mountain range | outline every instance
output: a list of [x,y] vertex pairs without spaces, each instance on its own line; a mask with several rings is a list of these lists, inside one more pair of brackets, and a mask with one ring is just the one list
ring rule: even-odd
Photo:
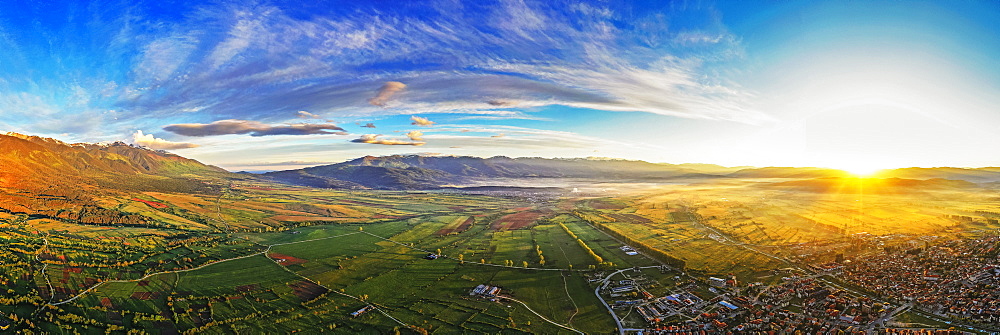
[[54,139],[13,133],[7,133],[0,136],[0,187],[7,188],[29,189],[53,184],[88,185],[102,185],[113,188],[118,187],[128,187],[134,183],[128,179],[143,179],[153,182],[182,177],[186,174],[199,176],[227,174],[226,170],[163,151],[156,151],[119,142],[104,144],[81,143],[71,144]]
[[[569,159],[492,157],[394,155],[378,157],[367,156],[341,163],[300,169],[265,173],[259,176],[275,182],[312,187],[337,188],[406,190],[411,189],[434,189],[464,184],[495,185],[512,182],[521,186],[526,181],[548,178],[574,178],[614,182],[652,182],[685,179],[707,179],[744,178],[812,180],[813,189],[825,188],[832,179],[842,178],[850,179],[855,177],[841,170],[809,167],[726,167],[708,164],[660,164],[632,160],[579,158]],[[967,187],[979,183],[1000,182],[1000,168],[905,168],[879,172],[869,178],[889,180],[881,184],[891,187],[915,188],[924,185],[931,187]],[[964,183],[945,183],[941,180],[956,180]]]
[[706,178],[720,176],[709,172],[725,171],[725,167],[692,165],[655,164],[642,161],[605,159],[587,159],[511,158],[502,156],[487,158],[460,156],[393,155],[380,157],[367,156],[341,163],[300,169],[265,173],[260,177],[278,182],[314,187],[370,188],[375,189],[431,189],[486,180],[505,179],[574,178],[626,181],[649,181],[682,178]]
[[[378,157],[366,156],[340,163],[254,175],[237,174],[168,152],[148,149],[120,142],[105,144],[78,143],[72,144],[48,138],[11,133],[0,135],[0,189],[24,191],[60,190],[149,190],[191,192],[204,187],[203,179],[256,178],[284,184],[325,188],[402,190],[437,189],[468,185],[484,186],[529,185],[536,180],[573,178],[611,182],[656,182],[673,180],[742,178],[812,180],[788,183],[782,180],[774,181],[777,185],[824,189],[831,183],[831,178],[853,178],[848,173],[835,169],[804,167],[726,167],[709,164],[667,164],[630,160],[599,158],[528,158],[449,156],[396,155]],[[1000,183],[1000,168],[943,168],[907,168],[882,171],[871,177],[882,179],[929,180],[934,182],[908,182],[897,180],[883,184],[910,188],[922,185],[961,187],[976,184]],[[957,180],[969,183],[945,183],[940,180]]]
[[138,192],[159,191],[186,193],[217,193],[226,178],[237,175],[219,168],[173,154],[134,146],[119,142],[110,144],[66,143],[53,139],[14,133],[0,134],[0,212],[29,215],[34,218],[55,218],[93,224],[121,224],[142,226],[149,224],[148,218],[107,208],[100,198],[111,195],[127,196]]

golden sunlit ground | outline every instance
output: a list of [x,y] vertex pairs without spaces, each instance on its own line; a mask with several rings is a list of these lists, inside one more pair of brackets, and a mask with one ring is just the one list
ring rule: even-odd
[[[666,185],[648,189],[622,198],[628,206],[612,212],[594,213],[593,217],[687,261],[689,267],[712,273],[731,271],[755,271],[778,265],[780,261],[746,252],[744,245],[767,252],[779,257],[804,257],[810,261],[841,252],[860,236],[883,237],[886,244],[925,236],[953,236],[1000,227],[991,213],[1000,212],[995,196],[991,190],[968,186],[963,182],[868,178],[822,178],[813,180],[796,180],[754,179],[687,185]],[[637,224],[634,220],[622,220],[625,212],[646,218],[651,222]],[[755,257],[749,260],[740,257]]]

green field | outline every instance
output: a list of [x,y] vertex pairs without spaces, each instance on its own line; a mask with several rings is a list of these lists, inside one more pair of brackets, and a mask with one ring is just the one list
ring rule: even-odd
[[[53,333],[70,329],[83,333],[123,332],[128,329],[150,333],[283,333],[318,329],[338,333],[571,333],[565,326],[587,333],[611,333],[616,326],[596,296],[588,276],[634,267],[654,266],[670,260],[649,253],[653,250],[685,264],[682,269],[664,274],[653,268],[633,273],[650,279],[646,287],[654,295],[667,294],[689,279],[734,274],[742,282],[776,283],[781,278],[769,270],[833,259],[836,253],[865,253],[881,247],[850,237],[860,222],[869,223],[872,232],[885,234],[895,224],[913,224],[913,233],[964,236],[992,227],[996,223],[975,213],[992,213],[985,196],[966,194],[957,198],[939,197],[922,207],[900,205],[915,198],[871,195],[862,209],[855,195],[800,195],[740,185],[720,187],[674,185],[621,196],[537,199],[427,192],[343,191],[272,187],[267,184],[253,183],[232,186],[216,197],[161,193],[138,194],[137,198],[164,204],[167,208],[154,208],[127,198],[106,198],[107,204],[142,212],[173,223],[152,227],[92,226],[11,214],[0,215],[0,242],[5,242],[0,287],[9,293],[0,309],[5,315],[32,316],[30,320],[18,318],[17,329]],[[467,294],[481,283],[501,287],[506,300],[495,302]],[[645,245],[644,255],[627,255],[620,249],[625,239]],[[701,283],[691,291],[706,296],[714,295]],[[355,318],[349,313],[371,305],[373,309]],[[642,322],[633,312],[625,321],[640,327]],[[886,243],[908,243],[906,239],[885,239]],[[426,259],[427,254],[441,254],[437,260]]]

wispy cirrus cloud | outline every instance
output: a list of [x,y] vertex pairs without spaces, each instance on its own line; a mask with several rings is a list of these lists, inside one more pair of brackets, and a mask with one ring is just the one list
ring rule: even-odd
[[[50,10],[33,5],[0,13],[0,21],[22,26],[12,31],[0,26],[0,63],[13,65],[0,70],[0,122],[28,131],[70,135],[70,139],[91,141],[126,136],[134,129],[163,129],[184,136],[247,134],[252,136],[345,134],[344,130],[330,122],[320,123],[319,115],[342,122],[379,120],[379,127],[391,131],[406,125],[405,115],[414,115],[411,125],[432,126],[427,113],[447,113],[449,117],[430,116],[443,123],[469,119],[475,122],[545,120],[532,114],[545,107],[558,105],[613,111],[633,111],[693,118],[757,123],[769,121],[769,116],[750,107],[755,93],[728,81],[726,63],[742,58],[741,41],[724,27],[710,7],[663,5],[597,4],[562,1],[513,0],[464,2],[392,3],[370,2],[338,8],[310,4],[190,2],[173,5],[166,16],[150,3],[121,5],[116,7],[53,5],[60,15],[45,17],[37,24],[21,24],[16,15]],[[502,142],[478,133],[485,142],[462,143],[462,147],[530,142],[539,135],[495,128],[492,134],[507,133]],[[437,126],[424,128],[429,147],[434,145]],[[193,152],[210,152],[214,140],[204,139]],[[365,143],[401,141],[371,136],[357,139]],[[698,19],[677,22],[673,17],[699,15]],[[548,142],[557,145],[578,143],[568,140]]]
[[249,134],[253,136],[296,135],[309,135],[328,134],[347,135],[344,129],[333,124],[310,124],[270,125],[255,121],[241,120],[221,120],[206,124],[174,124],[163,127],[163,129],[179,135],[199,137],[238,134]]
[[[405,8],[370,7],[348,15],[323,11],[304,17],[293,13],[300,9],[278,6],[201,5],[181,22],[159,22],[161,33],[150,35],[140,42],[141,53],[135,73],[120,84],[113,104],[142,116],[176,117],[192,107],[202,108],[192,120],[238,118],[264,121],[283,121],[286,111],[344,112],[356,115],[467,111],[482,108],[543,106],[557,104],[618,111],[638,111],[686,117],[761,122],[769,117],[747,106],[753,93],[727,82],[705,67],[741,56],[739,42],[718,22],[708,18],[702,26],[681,26],[674,30],[661,22],[663,14],[679,11],[674,8],[617,8],[569,3],[542,4],[536,1],[503,1],[459,4],[434,3],[419,18]],[[635,21],[634,27],[616,24],[622,20]],[[712,10],[692,6],[688,12]]]

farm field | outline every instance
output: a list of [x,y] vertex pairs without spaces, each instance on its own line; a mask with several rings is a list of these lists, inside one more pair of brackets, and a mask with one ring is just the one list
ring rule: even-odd
[[[101,200],[105,206],[154,218],[154,224],[145,227],[91,226],[56,220],[42,221],[15,215],[5,217],[6,237],[23,247],[21,253],[8,255],[35,266],[5,273],[6,283],[24,300],[0,309],[5,314],[42,307],[42,322],[31,326],[45,333],[68,328],[87,333],[124,330],[164,333],[289,332],[320,329],[341,333],[434,332],[573,333],[572,328],[589,333],[613,332],[614,325],[587,283],[586,271],[601,265],[589,258],[579,258],[579,245],[556,227],[556,221],[569,224],[616,266],[655,264],[649,260],[625,260],[616,242],[564,212],[556,215],[552,202],[448,193],[352,192],[232,184],[219,196],[151,192]],[[501,287],[506,297],[518,300],[499,303],[468,295],[480,283]],[[372,306],[356,318],[349,314],[366,306]],[[425,259],[429,252],[442,255],[436,260]]]
[[[933,197],[878,194],[828,194],[795,192],[730,181],[725,184],[666,185],[613,196],[514,197],[430,192],[344,191],[282,187],[256,182],[234,182],[215,196],[149,192],[101,200],[106,206],[130,213],[139,213],[158,220],[142,226],[94,225],[9,214],[2,216],[0,239],[6,242],[0,288],[11,292],[0,309],[5,315],[38,315],[19,327],[49,333],[70,328],[82,333],[132,332],[161,333],[285,333],[319,329],[335,333],[607,333],[615,331],[615,323],[597,297],[592,279],[614,271],[641,267],[655,294],[666,294],[684,281],[678,276],[732,276],[740,281],[773,284],[780,279],[772,270],[878,250],[870,236],[880,237],[879,243],[904,243],[919,235],[962,236],[997,228],[996,207],[987,193],[943,193]],[[469,295],[470,290],[482,284],[500,287],[503,298],[501,303]],[[668,263],[678,270],[659,277],[653,267]],[[621,245],[636,247],[642,255],[626,255]],[[692,292],[712,296],[705,286]],[[642,324],[633,314],[625,321]]]
[[[994,230],[1000,227],[995,217],[998,209],[991,192],[943,190],[914,193],[803,192],[797,189],[781,189],[753,179],[688,185],[664,185],[617,197],[611,200],[590,200],[577,207],[577,214],[588,221],[632,237],[685,261],[687,268],[708,273],[753,273],[786,265],[789,260],[810,262],[829,260],[838,253],[859,254],[872,250],[873,246],[858,245],[859,240],[874,236],[882,237],[884,243],[924,236],[958,237],[968,233]],[[758,252],[747,252],[748,248],[775,256],[767,257]]]

